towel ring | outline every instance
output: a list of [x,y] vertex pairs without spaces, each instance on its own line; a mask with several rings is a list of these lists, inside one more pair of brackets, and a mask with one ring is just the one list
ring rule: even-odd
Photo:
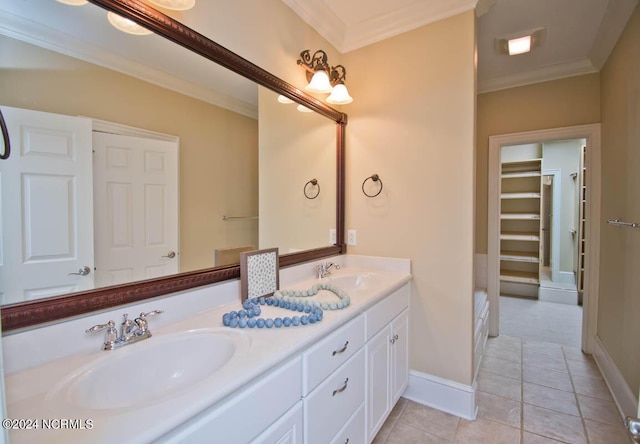
[[[373,174],[365,179],[362,184],[362,190],[365,195],[366,196],[371,198],[374,197],[378,196],[381,192],[383,188],[383,183],[378,174]],[[365,190],[365,185],[368,180],[370,180],[373,182],[379,182],[380,186],[378,192],[374,194],[368,194]]]
[[[306,183],[303,189],[304,194],[306,198],[311,200],[317,198],[320,193],[320,187],[318,183],[318,180],[314,178],[315,179],[312,179]],[[312,196],[307,192],[307,188],[309,185],[316,186],[317,188],[317,192]]]

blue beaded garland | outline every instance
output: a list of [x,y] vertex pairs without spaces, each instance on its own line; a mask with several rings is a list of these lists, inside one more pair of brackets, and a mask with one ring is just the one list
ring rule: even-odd
[[[290,302],[292,309],[297,309],[297,311],[309,313],[304,307],[310,306],[320,308],[323,310],[333,310],[345,308],[350,305],[350,298],[348,294],[339,288],[327,283],[315,284],[311,289],[305,291],[301,290],[278,290],[274,292],[273,299],[282,302]],[[315,296],[320,290],[326,290],[335,294],[341,300],[337,302],[325,302],[304,300],[305,297]]]
[[[233,328],[277,328],[313,324],[322,320],[323,314],[320,304],[313,305],[294,302],[292,298],[287,297],[287,301],[270,298],[254,298],[246,300],[242,305],[244,309],[237,311],[233,311],[223,314],[222,319],[224,325]],[[305,313],[302,317],[297,316],[280,318],[259,318],[261,311],[260,305],[266,305],[264,304]]]

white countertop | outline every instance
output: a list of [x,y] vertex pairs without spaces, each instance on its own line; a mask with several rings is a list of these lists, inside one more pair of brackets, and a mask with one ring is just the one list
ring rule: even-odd
[[[351,306],[341,310],[325,310],[322,322],[307,326],[274,328],[232,329],[222,326],[222,313],[242,309],[239,300],[194,314],[184,319],[154,329],[154,322],[150,319],[150,330],[154,333],[152,338],[110,352],[99,350],[83,351],[5,375],[7,414],[12,419],[91,419],[93,427],[89,430],[37,430],[9,431],[12,444],[43,442],[85,443],[149,442],[180,425],[203,410],[221,401],[288,358],[299,352],[356,316],[411,279],[408,265],[384,267],[385,260],[349,259],[349,256],[341,256],[334,261],[343,263],[343,269],[333,272],[332,277],[373,272],[375,285],[348,292],[351,298]],[[127,353],[131,356],[127,363],[133,373],[136,368],[136,351],[160,338],[179,332],[206,328],[219,328],[251,344],[245,351],[236,352],[231,360],[212,375],[197,383],[148,405],[131,408],[95,410],[80,409],[69,403],[52,399],[50,394],[53,387],[70,374],[99,360],[108,359],[111,354]],[[319,280],[299,278],[309,275],[310,264],[291,268],[281,280],[280,289],[308,289]],[[262,317],[288,316],[279,309],[263,305]],[[332,281],[330,276],[322,281]]]

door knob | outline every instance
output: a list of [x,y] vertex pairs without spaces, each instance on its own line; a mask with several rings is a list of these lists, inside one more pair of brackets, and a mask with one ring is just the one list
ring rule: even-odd
[[78,272],[72,273],[68,273],[68,275],[76,275],[85,276],[89,274],[90,274],[91,270],[90,267],[86,266],[82,266],[84,267],[79,268]]
[[166,258],[173,259],[176,255],[177,254],[173,251],[171,251],[166,255],[161,257]]
[[640,419],[627,416],[624,421],[630,435],[631,435],[632,439],[635,443],[640,443]]

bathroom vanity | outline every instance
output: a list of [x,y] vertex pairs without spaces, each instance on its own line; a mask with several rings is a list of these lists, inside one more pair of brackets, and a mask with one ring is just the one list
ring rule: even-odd
[[[362,443],[371,442],[408,384],[408,321],[410,261],[345,255],[331,259],[342,267],[323,280],[348,292],[352,302],[346,309],[325,311],[323,322],[297,327],[234,329],[222,326],[222,313],[240,309],[237,280],[179,295],[164,298],[125,308],[130,313],[163,309],[164,313],[148,320],[152,338],[115,350],[101,351],[102,336],[83,333],[94,324],[115,320],[118,325],[124,309],[3,337],[8,415],[12,418],[80,420],[68,428],[9,431],[11,442],[112,442],[126,437],[127,442],[234,442]],[[313,277],[313,262],[281,270],[281,289],[305,290],[319,281]],[[279,308],[264,306],[263,317],[287,316]],[[317,296],[331,299],[330,293]]]

